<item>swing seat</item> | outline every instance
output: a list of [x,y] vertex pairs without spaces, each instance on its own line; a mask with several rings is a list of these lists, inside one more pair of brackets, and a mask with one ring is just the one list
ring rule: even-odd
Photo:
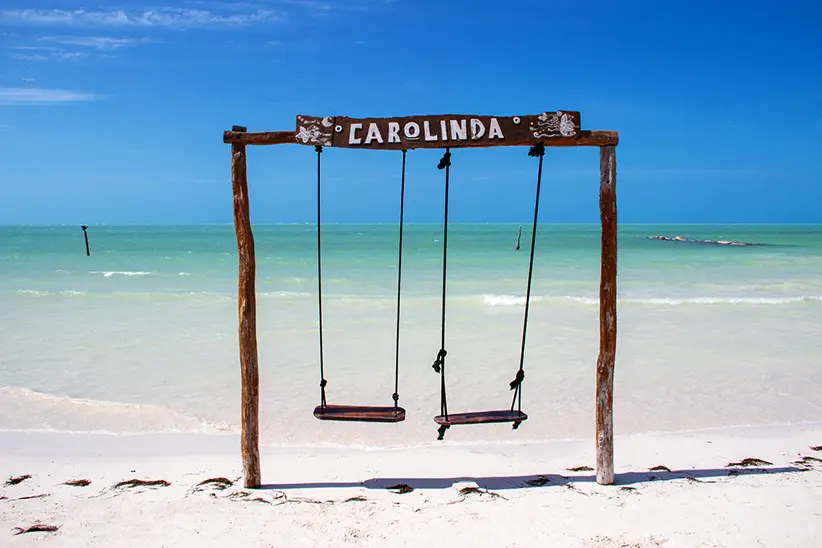
[[511,422],[522,422],[528,419],[528,415],[520,411],[502,410],[490,410],[484,411],[452,414],[448,413],[447,417],[442,415],[434,417],[434,421],[441,426],[445,426],[475,424],[502,423]]
[[315,408],[313,413],[316,418],[321,420],[336,421],[372,422],[383,423],[395,423],[403,421],[406,413],[405,409],[401,407],[385,406],[365,406],[343,405],[328,405],[324,406],[320,405]]

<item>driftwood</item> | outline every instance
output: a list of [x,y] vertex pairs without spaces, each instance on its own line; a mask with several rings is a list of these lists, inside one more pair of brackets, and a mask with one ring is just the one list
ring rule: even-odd
[[600,345],[596,373],[596,441],[597,483],[609,485],[614,483],[613,439],[613,392],[617,329],[617,219],[616,196],[616,170],[615,147],[609,146],[600,148],[600,204],[602,239],[601,250],[600,313]]
[[[255,277],[256,270],[255,247],[250,218],[247,178],[246,145],[234,143],[232,147],[232,160],[231,164],[234,222],[238,249],[239,267],[238,293],[239,339],[239,353],[241,372],[242,397],[241,408],[241,449],[245,488],[258,488],[261,483],[261,474],[259,456],[259,381],[256,324],[256,300]],[[244,132],[244,127],[234,127]]]
[[91,484],[91,481],[87,479],[78,479],[74,480],[70,480],[64,483],[64,485],[79,487],[83,487],[87,486]]

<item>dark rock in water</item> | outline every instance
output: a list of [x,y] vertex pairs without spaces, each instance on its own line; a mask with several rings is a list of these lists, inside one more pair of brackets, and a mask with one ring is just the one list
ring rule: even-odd
[[693,243],[717,245],[746,246],[757,246],[763,244],[725,240],[708,240],[684,238],[680,236],[670,237],[658,235],[646,236],[643,238],[667,241],[671,241]]

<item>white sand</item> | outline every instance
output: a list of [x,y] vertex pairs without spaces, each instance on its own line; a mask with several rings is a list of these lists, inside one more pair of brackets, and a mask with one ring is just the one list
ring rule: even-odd
[[[616,438],[617,486],[597,486],[592,471],[570,472],[567,468],[593,464],[593,440],[519,443],[460,444],[449,441],[397,448],[305,447],[263,447],[263,479],[268,487],[251,493],[239,488],[195,490],[200,481],[221,475],[236,481],[240,475],[238,440],[234,435],[114,435],[0,432],[0,471],[5,477],[29,474],[33,477],[14,486],[0,485],[0,546],[144,547],[231,546],[296,546],[601,547],[807,547],[822,546],[822,461],[805,467],[793,463],[805,455],[822,459],[822,451],[811,451],[810,446],[822,445],[822,422],[788,426],[736,428],[672,434],[642,435]],[[169,487],[113,489],[115,483],[133,478],[169,480]],[[59,526],[58,532],[14,535],[14,527],[26,527],[38,521]],[[774,463],[733,473],[726,465],[751,456]],[[396,494],[385,487],[404,482],[416,488],[412,493]],[[61,483],[78,477],[92,480],[89,487],[69,487]],[[461,487],[488,489],[489,493],[460,495]],[[545,486],[529,486],[527,480],[547,477]],[[648,471],[656,465],[668,466],[673,473]]]

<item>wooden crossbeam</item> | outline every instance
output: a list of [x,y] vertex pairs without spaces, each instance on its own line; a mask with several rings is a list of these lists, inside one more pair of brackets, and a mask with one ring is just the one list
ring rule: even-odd
[[[298,144],[295,131],[255,132],[245,132],[226,130],[223,136],[223,142],[228,144],[259,145]],[[565,139],[557,138],[544,141],[545,146],[558,147],[565,147],[586,146],[593,147],[614,146],[618,145],[619,136],[617,131],[596,131],[582,130],[577,137]],[[448,146],[452,148],[487,147],[487,142],[467,142],[440,143],[442,147]],[[526,146],[533,145],[533,141],[523,140],[510,140],[501,145],[497,144],[496,146]],[[416,148],[410,144],[409,149]]]

